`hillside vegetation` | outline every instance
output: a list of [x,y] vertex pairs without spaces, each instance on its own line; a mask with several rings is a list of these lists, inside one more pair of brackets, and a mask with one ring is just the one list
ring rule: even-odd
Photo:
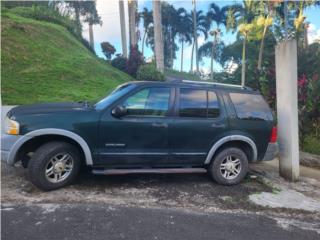
[[1,53],[2,62],[1,63],[1,79],[2,85],[1,89],[3,105],[24,104],[40,102],[59,101],[74,101],[85,100],[94,101],[104,96],[119,84],[130,80],[130,76],[116,69],[94,55],[63,27],[59,25],[43,21],[39,21],[29,18],[24,18],[7,11],[3,11],[1,21],[2,25],[1,30],[1,42],[2,46]]

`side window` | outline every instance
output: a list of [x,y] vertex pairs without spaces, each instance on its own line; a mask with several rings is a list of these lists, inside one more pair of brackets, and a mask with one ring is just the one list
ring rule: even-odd
[[126,108],[128,112],[128,115],[133,115],[156,116],[165,116],[168,112],[169,106],[170,92],[170,88],[164,87],[154,87],[150,88],[146,88],[142,90],[127,98],[123,104]]
[[184,117],[201,117],[206,118],[207,116],[207,92],[206,90],[202,90],[187,88],[181,88],[180,91],[180,101],[179,112],[179,116]]
[[218,99],[216,93],[212,91],[208,91],[208,118],[215,118],[219,117],[220,113],[219,104]]
[[268,105],[265,101],[261,95],[253,94],[234,93],[230,93],[230,97],[234,105],[238,118],[242,119],[263,120],[268,120],[272,119],[272,113]]

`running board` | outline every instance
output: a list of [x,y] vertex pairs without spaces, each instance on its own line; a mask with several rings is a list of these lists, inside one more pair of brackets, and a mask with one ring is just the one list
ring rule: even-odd
[[107,169],[101,170],[93,169],[92,172],[93,174],[102,175],[116,175],[135,174],[144,174],[142,173],[149,174],[161,174],[180,173],[205,173],[208,171],[204,168],[156,168],[154,169]]

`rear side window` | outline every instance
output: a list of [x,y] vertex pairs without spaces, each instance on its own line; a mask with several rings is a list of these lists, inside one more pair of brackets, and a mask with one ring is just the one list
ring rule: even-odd
[[179,117],[186,117],[209,118],[214,118],[218,117],[220,113],[219,109],[219,105],[216,93],[212,91],[201,90],[197,89],[185,88],[180,88],[180,94]]
[[261,95],[252,94],[234,93],[230,93],[230,97],[234,105],[238,118],[242,119],[263,120],[272,120],[272,114],[270,108]]

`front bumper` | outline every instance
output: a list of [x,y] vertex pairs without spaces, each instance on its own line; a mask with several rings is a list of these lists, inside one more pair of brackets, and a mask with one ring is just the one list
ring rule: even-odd
[[4,162],[10,163],[12,162],[11,158],[14,158],[14,155],[11,154],[15,148],[15,144],[19,141],[18,140],[22,138],[22,136],[20,135],[15,135],[1,134],[1,161],[6,161]]
[[279,148],[277,143],[269,143],[263,159],[261,160],[264,161],[268,161],[272,160],[277,157],[279,152]]

